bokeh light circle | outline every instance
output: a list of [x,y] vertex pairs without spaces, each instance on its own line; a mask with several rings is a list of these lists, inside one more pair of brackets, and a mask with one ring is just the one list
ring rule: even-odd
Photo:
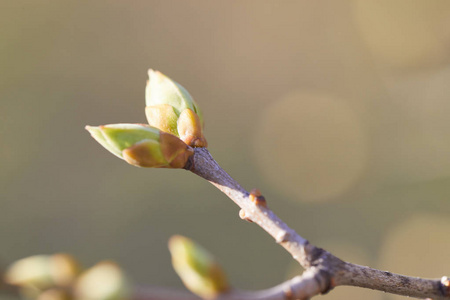
[[379,266],[381,269],[410,276],[426,278],[438,278],[448,274],[450,269],[450,260],[447,259],[450,248],[450,243],[448,231],[450,227],[450,218],[440,215],[425,214],[413,216],[390,229],[385,239],[381,250]]
[[255,136],[254,145],[255,158],[263,176],[270,184],[296,199],[304,201],[327,200],[334,199],[352,187],[358,180],[362,174],[367,162],[367,138],[363,124],[355,111],[344,100],[322,93],[297,91],[269,105],[261,115]]
[[354,0],[354,14],[357,26],[363,39],[375,57],[391,66],[398,67],[415,67],[435,65],[449,58],[450,50],[450,1],[446,0],[411,1],[407,0]]

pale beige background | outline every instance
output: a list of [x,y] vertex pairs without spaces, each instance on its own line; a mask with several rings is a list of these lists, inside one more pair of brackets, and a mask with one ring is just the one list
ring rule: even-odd
[[[438,277],[450,273],[450,262],[441,258],[450,250],[448,235],[450,205],[450,1],[373,1],[68,1],[0,0],[0,258],[3,265],[27,255],[65,251],[74,254],[87,266],[103,259],[113,259],[123,266],[136,283],[182,287],[171,267],[166,243],[171,234],[186,234],[212,251],[224,265],[235,287],[253,289],[274,286],[293,272],[290,256],[257,227],[239,220],[237,207],[209,184],[184,171],[133,168],[108,153],[91,139],[83,126],[122,122],[144,122],[144,90],[147,68],[156,68],[186,86],[203,109],[210,150],[225,169],[248,189],[259,187],[273,210],[308,239],[351,261],[409,275]],[[341,290],[328,299],[387,298],[382,293]]]

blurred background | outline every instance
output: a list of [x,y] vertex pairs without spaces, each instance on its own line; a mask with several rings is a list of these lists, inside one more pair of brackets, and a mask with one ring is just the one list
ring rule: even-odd
[[[119,262],[136,284],[175,287],[183,287],[171,266],[167,242],[174,233],[189,236],[214,253],[225,268],[234,286],[245,289],[267,288],[301,272],[290,256],[257,226],[239,220],[237,207],[210,184],[183,170],[140,169],[131,166],[111,155],[91,138],[83,126],[125,122],[145,123],[144,92],[148,68],[158,69],[187,88],[203,110],[210,151],[223,168],[247,189],[259,187],[273,210],[304,237],[348,261],[408,275],[426,277],[450,275],[448,230],[450,222],[450,2],[446,0],[272,1],[49,1],[0,0],[0,238],[0,260],[2,265],[32,254],[73,253],[86,267],[106,258]],[[394,299],[399,297],[353,288],[337,288],[327,299]]]

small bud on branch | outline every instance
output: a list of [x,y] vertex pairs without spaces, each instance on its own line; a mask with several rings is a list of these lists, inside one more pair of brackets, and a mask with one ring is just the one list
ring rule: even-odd
[[146,87],[146,114],[149,124],[163,131],[177,136],[187,144],[193,147],[207,147],[207,143],[203,133],[203,116],[198,106],[186,89],[160,72],[149,69],[149,80]]
[[74,293],[75,299],[92,300],[127,300],[131,299],[131,289],[129,281],[124,274],[118,265],[113,262],[108,261],[104,261],[95,265],[81,274],[74,286]]
[[161,131],[148,125],[132,124],[112,124],[95,127],[91,126],[86,126],[86,128],[91,134],[93,138],[113,154],[133,165],[141,167],[170,168],[183,168],[191,155],[193,155],[193,149],[175,136]]
[[5,283],[27,289],[44,290],[50,287],[57,286],[62,287],[69,286],[73,281],[80,271],[78,262],[71,256],[67,254],[57,254],[53,255],[37,255],[24,258],[13,263],[7,270],[5,274]]
[[185,237],[177,235],[172,237],[169,242],[169,247],[172,257],[172,263],[175,270],[182,280],[186,287],[194,293],[205,299],[212,299],[225,292],[229,289],[228,283],[224,272],[222,268],[216,261],[210,253],[202,247],[191,240]]

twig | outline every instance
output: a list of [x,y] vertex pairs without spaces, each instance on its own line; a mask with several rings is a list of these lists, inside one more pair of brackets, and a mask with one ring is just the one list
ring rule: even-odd
[[[316,280],[316,275],[314,270],[308,270],[303,274],[281,284],[269,289],[257,291],[250,291],[232,290],[228,293],[222,294],[214,300],[278,300],[301,299],[307,299],[319,293],[318,286]],[[136,290],[133,300],[186,300],[200,300],[201,298],[186,292],[160,288],[142,288]]]
[[156,287],[138,287],[133,289],[133,293],[132,300],[201,300],[201,298],[193,294],[192,294],[185,290],[178,290],[170,288]]
[[[224,193],[241,208],[240,216],[257,224],[273,237],[277,243],[284,247],[306,270],[298,284],[293,284],[293,291],[301,293],[290,299],[308,298],[321,293],[325,293],[336,286],[347,285],[373,289],[395,294],[419,298],[450,299],[450,282],[446,276],[440,280],[422,279],[395,274],[345,262],[326,251],[311,244],[289,227],[268,208],[264,199],[257,193],[250,193],[238,184],[229,174],[224,171],[212,157],[206,148],[196,148],[195,153],[185,168],[207,180]],[[260,298],[262,299],[280,299],[275,298]]]

